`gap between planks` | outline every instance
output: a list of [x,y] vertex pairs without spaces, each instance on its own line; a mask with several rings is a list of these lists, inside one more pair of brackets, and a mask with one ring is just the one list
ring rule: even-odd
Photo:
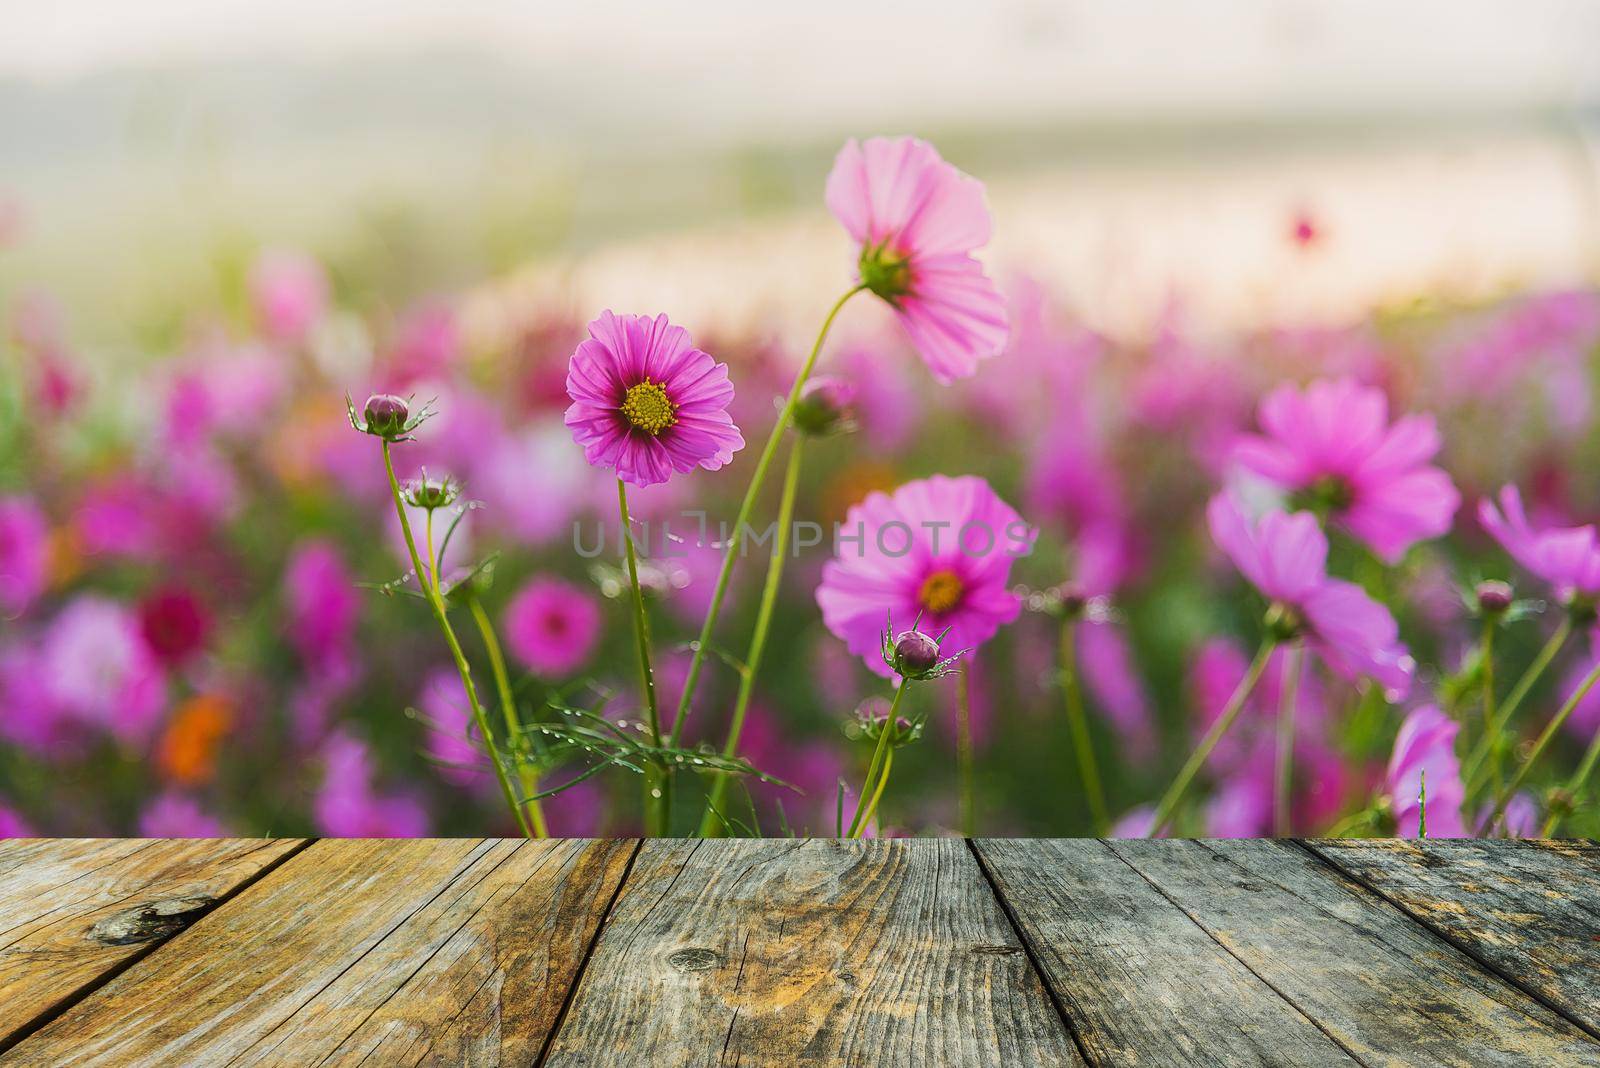
[[1289,840],[1340,876],[1361,887],[1364,891],[1390,906],[1434,937],[1471,959],[1485,972],[1536,1001],[1599,1043],[1600,1032],[1568,1011],[1558,1002],[1486,958],[1469,943],[1436,926],[1363,876],[1322,851],[1305,839],[1296,838]]
[[1093,1066],[1099,1063],[1091,1054],[1080,1033],[1078,1026],[1064,1005],[1058,992],[1040,963],[1033,944],[1025,932],[1010,903],[999,889],[987,862],[971,837],[965,837],[964,841],[990,891],[1023,949],[1030,966],[1039,982],[1046,992],[1072,1042],[1086,1064]]
[[554,1021],[547,1033],[538,1055],[534,1062],[534,1068],[543,1068],[557,1037],[563,1029],[576,993],[603,934],[610,921],[619,899],[632,878],[635,862],[643,848],[645,839],[635,839],[633,848],[625,864],[624,870],[613,891],[605,910],[595,928],[575,969]]
[[0,1055],[5,1054],[53,1022],[128,970],[162,949],[175,937],[202,924],[240,894],[269,876],[294,857],[302,853],[320,839],[307,838],[219,896],[193,921],[163,937],[157,938],[63,996],[6,1037],[0,1039]]

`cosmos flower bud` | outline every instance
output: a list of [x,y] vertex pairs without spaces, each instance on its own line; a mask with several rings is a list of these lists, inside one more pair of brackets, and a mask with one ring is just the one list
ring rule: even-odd
[[1509,609],[1514,600],[1514,591],[1508,583],[1496,580],[1488,580],[1478,584],[1474,592],[1479,609],[1486,615],[1498,615]]
[[405,400],[397,396],[384,394],[377,394],[369,397],[364,408],[364,415],[370,432],[379,436],[391,436],[401,434],[409,415],[409,409]]
[[459,497],[460,485],[456,480],[447,477],[442,479],[429,478],[425,472],[420,477],[408,483],[404,491],[404,497],[407,503],[414,507],[431,511],[449,506]]
[[1082,589],[1074,583],[1068,582],[1058,587],[1060,609],[1065,617],[1071,619],[1080,619],[1086,612],[1089,605],[1089,598]]
[[420,411],[412,412],[408,400],[393,395],[376,394],[369,397],[360,416],[347,394],[347,411],[350,424],[357,431],[379,437],[391,444],[411,440],[412,432],[434,413],[426,404]]
[[810,436],[823,436],[838,432],[848,432],[854,428],[854,385],[833,376],[819,375],[809,380],[797,400],[793,415],[793,423],[799,431]]
[[896,672],[906,678],[917,679],[926,677],[935,671],[940,663],[940,651],[937,641],[931,636],[913,629],[901,633],[895,640],[893,647],[893,665]]
[[[846,728],[847,735],[875,743],[888,727],[891,702],[885,697],[871,697],[860,703],[854,714],[854,723]],[[895,716],[891,743],[898,748],[921,739],[923,724],[903,716]]]

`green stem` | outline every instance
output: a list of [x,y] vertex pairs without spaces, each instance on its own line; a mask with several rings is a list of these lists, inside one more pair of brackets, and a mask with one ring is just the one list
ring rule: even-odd
[[863,816],[859,827],[856,832],[855,837],[859,837],[865,834],[866,829],[870,827],[889,778],[893,761],[893,750],[892,746],[885,755],[882,771],[867,808]]
[[1095,834],[1102,834],[1109,825],[1107,805],[1088,726],[1078,677],[1075,632],[1075,620],[1068,618],[1063,623],[1059,640],[1061,683],[1067,719]]
[[507,732],[507,747],[512,756],[522,795],[535,837],[546,838],[548,833],[540,801],[534,796],[538,791],[538,771],[529,762],[523,748],[523,735],[516,715],[514,698],[502,650],[490,620],[477,594],[468,592],[467,605],[479,630],[491,668]]
[[[652,665],[650,629],[640,582],[625,483],[619,478],[617,482],[620,519],[633,598],[634,624],[642,690],[646,701],[647,719],[652,745],[659,751],[663,745],[658,701]],[[669,806],[667,775],[658,755],[647,766],[644,784],[647,834],[658,837],[668,834]]]
[[[803,437],[797,436],[793,442],[786,467],[773,546],[762,596],[743,668],[723,754],[729,761],[735,757],[778,597],[788,551],[789,539],[800,472]],[[699,830],[700,837],[720,837],[726,832],[726,823],[716,815],[721,813],[730,775],[725,771],[718,771],[713,778]]]
[[1156,837],[1171,819],[1184,794],[1212,751],[1231,727],[1263,673],[1276,642],[1271,636],[1264,639],[1244,678],[1239,683],[1220,716],[1185,763],[1157,806],[1147,837]]
[[487,748],[503,795],[525,837],[532,837],[532,832],[517,799],[473,683],[470,668],[449,620],[442,597],[434,585],[429,582],[420,560],[414,536],[404,506],[401,490],[392,462],[391,443],[385,439],[382,443],[383,457],[393,500],[411,562],[424,593],[445,638],[464,688],[474,719]]
[[1521,785],[1550,744],[1556,734],[1590,690],[1600,678],[1600,663],[1597,663],[1587,674],[1556,715],[1541,733],[1529,755],[1499,794],[1494,808],[1487,820],[1479,829],[1480,836],[1492,829],[1500,820],[1510,799]]
[[[1579,793],[1586,784],[1596,765],[1600,760],[1600,730],[1596,730],[1595,734],[1589,745],[1579,766],[1565,788],[1566,799],[1569,804],[1576,804]],[[1553,837],[1564,815],[1564,811],[1554,811],[1547,817],[1539,836],[1546,838]]]
[[1498,616],[1494,614],[1486,614],[1480,652],[1480,663],[1483,687],[1483,708],[1482,712],[1484,736],[1488,736],[1496,719],[1495,706],[1494,661],[1494,634],[1498,624]]
[[882,729],[865,777],[861,794],[847,837],[858,838],[866,810],[868,797],[873,789],[880,767],[884,767],[890,747],[891,737],[895,730],[898,711],[901,699],[909,685],[908,680],[902,680],[895,691],[885,723]]
[[974,754],[971,727],[971,711],[969,665],[964,662],[961,667],[957,681],[957,744],[958,774],[960,786],[960,821],[963,836],[970,838],[976,835],[974,765]]
[[1334,838],[1343,837],[1358,829],[1365,830],[1369,829],[1375,824],[1377,813],[1370,807],[1345,817],[1337,823],[1325,833],[1325,837]]
[[726,546],[723,561],[706,616],[693,650],[671,735],[671,745],[678,746],[703,664],[737,557],[743,534],[783,434],[789,425],[796,402],[814,367],[825,340],[838,313],[849,299],[866,288],[858,285],[840,297],[828,313],[808,357],[797,375],[784,406],[763,449],[741,503],[733,529]]
[[1484,787],[1481,773],[1492,769],[1484,767],[1486,758],[1493,756],[1493,771],[1498,769],[1502,735],[1512,716],[1567,641],[1573,630],[1572,617],[1568,614],[1527,669],[1506,700],[1498,709],[1494,723],[1490,724],[1463,768],[1463,778],[1467,785],[1467,796],[1472,798]]
[[1277,747],[1275,765],[1274,806],[1274,836],[1287,838],[1292,832],[1292,798],[1291,793],[1297,695],[1302,654],[1302,647],[1297,644],[1287,654],[1282,681],[1277,729]]

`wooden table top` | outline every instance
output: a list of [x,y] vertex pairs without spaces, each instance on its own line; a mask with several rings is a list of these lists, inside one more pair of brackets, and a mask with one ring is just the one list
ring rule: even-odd
[[785,1065],[1600,1064],[1600,846],[1593,842],[1415,841],[779,840],[473,840],[7,840],[0,850],[0,1064],[318,1064]]

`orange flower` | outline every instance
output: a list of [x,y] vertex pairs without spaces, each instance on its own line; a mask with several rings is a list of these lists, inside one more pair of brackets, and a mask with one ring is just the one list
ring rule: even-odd
[[215,756],[218,745],[232,726],[232,709],[226,697],[214,694],[199,694],[185,701],[175,712],[157,747],[157,764],[165,776],[175,783],[187,786],[198,786],[209,782],[215,773]]

